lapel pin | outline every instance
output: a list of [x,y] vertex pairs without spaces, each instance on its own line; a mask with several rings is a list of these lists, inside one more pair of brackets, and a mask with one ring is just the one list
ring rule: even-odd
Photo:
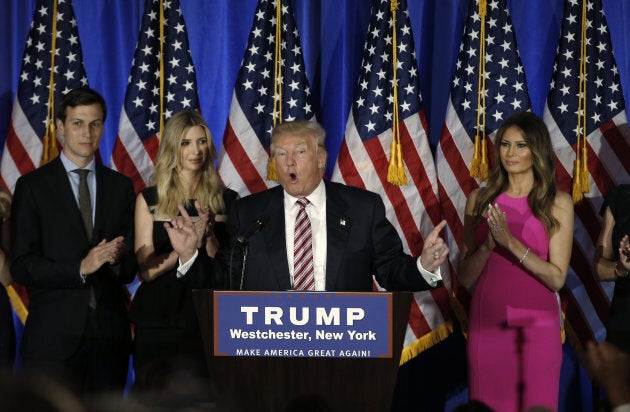
[[339,221],[339,225],[342,227],[346,227],[346,220],[342,218],[340,218]]

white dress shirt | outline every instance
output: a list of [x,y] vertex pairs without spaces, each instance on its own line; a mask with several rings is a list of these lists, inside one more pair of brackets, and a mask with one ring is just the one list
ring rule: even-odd
[[[319,185],[310,195],[306,197],[310,202],[305,208],[311,224],[314,266],[315,288],[316,291],[325,291],[326,277],[325,279],[327,252],[326,203],[326,195],[323,180]],[[285,229],[286,233],[286,243],[287,257],[292,287],[294,284],[294,258],[293,254],[294,246],[294,231],[296,219],[300,206],[296,203],[299,199],[284,192]]]

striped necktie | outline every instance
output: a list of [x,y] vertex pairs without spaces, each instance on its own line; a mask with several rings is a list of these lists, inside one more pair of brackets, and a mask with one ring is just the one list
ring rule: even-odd
[[310,221],[305,209],[306,205],[310,203],[307,198],[301,198],[296,202],[299,206],[299,210],[296,219],[294,233],[294,290],[314,290],[315,283],[314,274],[313,252],[312,247],[312,231]]

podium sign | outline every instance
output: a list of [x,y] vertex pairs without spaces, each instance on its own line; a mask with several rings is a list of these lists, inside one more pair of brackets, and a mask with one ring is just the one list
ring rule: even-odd
[[[306,409],[318,400],[332,406],[337,411],[386,411],[390,409],[412,297],[410,292],[378,293],[328,292],[230,292],[194,289],[193,293],[210,377],[209,390],[219,406],[226,410],[238,412],[274,412],[286,410],[289,405],[295,410],[304,410],[293,403],[301,400]],[[281,349],[293,352],[285,354],[265,352]]]
[[214,301],[214,356],[298,357],[392,358],[392,295],[387,293],[280,292],[217,292]]

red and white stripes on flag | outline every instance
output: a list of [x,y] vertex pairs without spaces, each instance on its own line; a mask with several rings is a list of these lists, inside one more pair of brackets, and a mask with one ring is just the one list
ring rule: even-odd
[[143,18],[119,123],[119,132],[112,152],[111,167],[130,177],[137,192],[150,183],[159,146],[159,135],[165,123],[171,116],[179,111],[189,109],[199,109],[197,90],[196,74],[189,49],[188,37],[185,23],[178,0],[163,1],[159,0],[146,0]]
[[310,102],[310,91],[305,69],[298,32],[291,6],[291,0],[259,0],[243,60],[234,89],[230,110],[218,163],[219,174],[226,185],[243,196],[275,186],[276,182],[268,177],[269,148],[271,131],[275,124],[298,119],[310,120],[314,116]]
[[[459,255],[459,245],[463,238],[464,212],[467,196],[480,185],[471,175],[471,166],[474,154],[474,141],[479,128],[480,134],[491,138],[502,122],[515,113],[531,109],[523,68],[518,52],[515,35],[505,0],[499,0],[488,3],[470,0],[465,26],[451,89],[444,126],[436,154],[436,165],[439,184],[439,197],[443,215],[447,222],[448,231],[449,259],[455,269]],[[469,294],[454,282],[456,298],[461,305],[460,319],[466,328]],[[484,139],[479,143],[488,145],[488,164],[492,164],[492,141]],[[485,99],[485,106],[481,104]]]
[[[572,192],[572,181],[575,177],[574,164],[578,150],[577,133],[586,138],[588,177],[588,191],[575,206],[574,238],[570,269],[565,288],[561,292],[569,333],[582,344],[594,339],[601,342],[605,336],[604,325],[608,310],[612,282],[600,283],[597,278],[593,260],[601,219],[599,215],[604,195],[617,184],[630,182],[630,129],[627,123],[624,100],[607,24],[601,0],[587,2],[566,1],[560,40],[554,68],[554,73],[544,112],[544,119],[550,131],[557,158],[557,178],[561,190]],[[580,61],[584,62],[582,72],[585,76],[583,102],[579,102]],[[607,292],[601,287],[607,283],[609,287]]]
[[[332,180],[367,189],[380,194],[386,206],[387,216],[401,237],[406,252],[415,255],[421,254],[424,238],[441,219],[437,193],[437,181],[433,159],[426,132],[426,122],[420,96],[418,71],[414,51],[413,36],[410,25],[406,1],[402,0],[393,14],[390,2],[374,1],[363,57],[361,73]],[[446,287],[426,292],[415,293],[405,340],[402,362],[410,359],[426,348],[446,337],[452,329],[449,291],[450,279],[447,268],[442,272]],[[393,137],[394,118],[398,120],[402,158],[408,183],[400,186],[388,182],[388,169],[392,153],[390,148]],[[394,103],[397,98],[398,105],[396,117]],[[397,82],[396,92],[393,86],[395,77]],[[393,63],[397,68],[394,76]]]

